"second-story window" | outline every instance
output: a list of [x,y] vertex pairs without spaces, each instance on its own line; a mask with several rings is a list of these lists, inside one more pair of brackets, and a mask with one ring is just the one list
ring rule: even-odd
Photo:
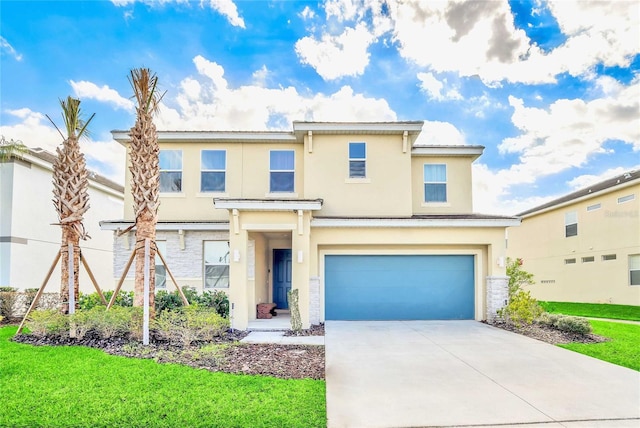
[[366,178],[366,143],[362,142],[349,142],[349,178]]
[[164,192],[168,193],[173,192],[182,192],[182,150],[160,150],[159,157],[160,179],[160,192]]
[[293,150],[272,150],[270,153],[270,192],[294,192],[294,174],[295,156]]
[[577,236],[578,232],[578,228],[577,213],[574,211],[565,213],[565,237]]
[[225,192],[226,172],[226,150],[202,150],[201,155],[201,192]]
[[428,203],[437,202],[435,203],[443,202],[447,202],[447,181],[446,164],[424,164],[424,202]]

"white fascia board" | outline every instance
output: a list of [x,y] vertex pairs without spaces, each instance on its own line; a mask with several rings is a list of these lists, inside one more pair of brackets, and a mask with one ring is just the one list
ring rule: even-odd
[[511,227],[520,225],[520,219],[330,219],[314,218],[311,222],[311,227],[326,228],[356,227],[359,228],[422,228],[426,227],[441,228],[496,227]]
[[412,156],[474,156],[476,158],[483,154],[484,146],[479,146],[451,145],[449,146],[414,146],[411,152]]
[[531,212],[520,217],[523,219],[531,217],[562,208],[604,195],[636,185],[640,185],[640,180],[636,179],[595,192],[587,194],[578,198],[574,199],[536,211]]
[[228,200],[214,199],[213,203],[216,209],[234,209],[252,211],[276,211],[309,210],[320,210],[322,207],[322,201],[306,201],[258,200],[253,201],[249,200]]
[[386,133],[401,134],[405,131],[416,133],[421,132],[424,121],[394,122],[304,122],[299,122],[293,121],[294,132],[307,132],[309,131],[321,133],[322,131],[331,132],[367,132]]
[[[184,230],[207,231],[211,230],[222,231],[229,231],[229,222],[213,223],[192,223],[168,222],[166,223],[158,223],[156,226],[156,230],[168,231],[180,230]],[[101,230],[110,230],[112,231],[123,230],[135,224],[134,222],[121,222],[101,221],[99,224]],[[134,226],[131,230],[135,230]]]
[[[298,143],[303,142],[290,132],[241,132],[219,131],[158,131],[158,142],[178,142],[187,143],[192,142],[196,143],[226,141],[234,142],[277,143]],[[129,131],[122,131],[114,130],[112,133],[113,139],[123,145],[127,145],[130,141]]]

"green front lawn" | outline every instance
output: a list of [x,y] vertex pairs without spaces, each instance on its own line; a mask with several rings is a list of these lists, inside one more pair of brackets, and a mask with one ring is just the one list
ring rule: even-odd
[[605,304],[582,303],[568,302],[551,302],[539,301],[540,305],[549,313],[556,313],[568,315],[587,317],[640,321],[640,306]]
[[131,427],[324,427],[326,423],[325,396],[325,382],[316,380],[287,380],[256,376],[213,373],[173,364],[159,364],[151,360],[141,360],[109,355],[99,350],[83,347],[38,347],[10,342],[9,338],[16,332],[16,327],[0,328],[0,390],[4,398],[0,411],[0,426],[31,427],[66,427],[77,426],[106,427],[124,426]]
[[589,344],[576,343],[557,345],[564,348],[587,355],[625,367],[640,371],[640,325],[601,321],[590,321],[593,328],[593,333],[612,339],[608,342]]

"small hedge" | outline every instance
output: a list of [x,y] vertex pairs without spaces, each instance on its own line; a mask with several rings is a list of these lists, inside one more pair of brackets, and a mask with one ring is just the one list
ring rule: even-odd
[[557,314],[543,313],[536,321],[537,323],[554,328],[560,331],[582,335],[586,335],[592,332],[592,327],[590,323],[587,319],[578,317]]
[[204,308],[194,305],[189,306],[172,310],[163,311],[155,320],[152,326],[159,337],[173,344],[187,347],[196,341],[210,341],[225,334],[229,328],[229,321],[221,316],[212,309]]

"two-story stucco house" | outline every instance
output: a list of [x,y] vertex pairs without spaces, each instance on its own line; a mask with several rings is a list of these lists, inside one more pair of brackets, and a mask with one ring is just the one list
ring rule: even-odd
[[[161,200],[157,238],[171,270],[181,286],[190,285],[200,290],[219,289],[227,291],[234,308],[234,327],[244,329],[256,318],[256,304],[272,302],[287,309],[286,291],[298,288],[303,327],[327,320],[480,319],[491,316],[506,297],[505,259],[505,227],[519,225],[518,218],[472,214],[471,163],[482,154],[483,146],[413,146],[424,122],[382,123],[340,123],[294,122],[292,132],[159,132]],[[114,238],[115,277],[120,278],[132,247],[133,232]],[[124,220],[102,222],[103,229],[122,231],[134,223],[130,191],[126,192]],[[113,131],[114,139],[127,147],[129,141],[128,131]],[[131,272],[124,285],[132,286]]]
[[520,227],[508,229],[508,253],[511,258],[524,258],[526,270],[534,274],[536,283],[528,288],[535,297],[542,300],[559,301],[640,305],[640,171],[634,170],[595,184],[521,213],[522,223]]
[[[52,171],[56,155],[41,149],[32,149],[27,153],[17,156],[13,155],[5,162],[0,162],[0,286],[10,286],[21,290],[40,287],[61,245],[61,232],[56,211],[52,202]],[[112,259],[113,242],[112,233],[101,231],[98,222],[106,216],[123,216],[123,186],[97,174],[90,173],[88,189],[90,208],[84,216],[84,226],[92,239],[79,242],[83,255],[101,288],[112,288],[113,278]],[[80,268],[80,286],[82,292],[89,293],[96,291],[84,268]],[[60,291],[60,275],[53,274],[46,287],[47,293]]]

